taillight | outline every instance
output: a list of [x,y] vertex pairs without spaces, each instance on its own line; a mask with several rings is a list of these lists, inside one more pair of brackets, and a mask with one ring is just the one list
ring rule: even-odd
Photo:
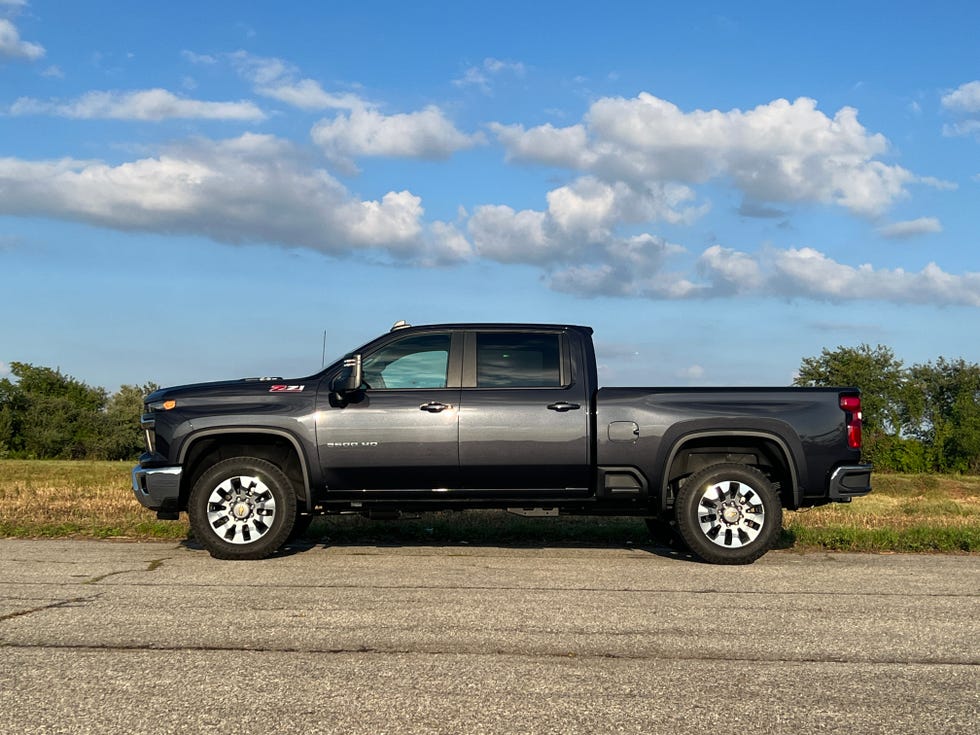
[[860,396],[851,394],[853,395],[841,395],[839,401],[840,408],[846,413],[846,422],[848,446],[853,449],[860,449],[862,444],[862,423],[861,400]]

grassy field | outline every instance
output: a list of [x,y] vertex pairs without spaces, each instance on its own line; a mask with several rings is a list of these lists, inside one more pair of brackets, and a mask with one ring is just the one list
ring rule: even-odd
[[[833,505],[807,511],[785,513],[781,548],[892,552],[980,552],[980,477],[884,475],[874,476],[875,493],[846,505]],[[0,460],[0,537],[74,537],[144,539],[184,539],[190,535],[185,516],[178,522],[159,521],[134,500],[130,486],[128,463]],[[538,545],[587,544],[612,545],[649,545],[650,539],[642,520],[625,518],[563,517],[559,519],[529,519],[494,511],[435,513],[395,522],[369,521],[357,516],[330,517],[315,521],[309,535],[318,541],[337,544],[403,544],[450,543]]]

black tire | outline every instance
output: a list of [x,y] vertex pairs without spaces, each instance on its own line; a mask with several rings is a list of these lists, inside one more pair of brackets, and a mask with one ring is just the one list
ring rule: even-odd
[[297,504],[292,485],[283,472],[275,465],[265,460],[252,457],[236,457],[218,462],[198,477],[189,496],[188,511],[195,537],[215,558],[231,560],[255,560],[267,557],[283,545],[294,527]]
[[687,546],[677,527],[676,522],[662,518],[644,518],[651,538],[656,545],[677,550],[687,550]]
[[689,549],[704,561],[717,564],[738,565],[752,563],[772,548],[778,538],[782,525],[782,507],[778,495],[769,479],[756,468],[736,463],[722,463],[707,467],[691,476],[678,492],[675,507],[678,528]]

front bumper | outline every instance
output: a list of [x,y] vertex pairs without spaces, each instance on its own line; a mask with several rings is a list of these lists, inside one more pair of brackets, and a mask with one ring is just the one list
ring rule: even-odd
[[134,494],[139,502],[148,509],[156,510],[159,517],[170,516],[178,512],[182,471],[181,466],[170,466],[146,468],[142,465],[138,465],[132,469],[132,482]]
[[849,502],[851,498],[866,495],[872,491],[871,482],[872,464],[860,464],[858,465],[847,465],[836,468],[831,475],[829,485],[829,500],[836,502]]

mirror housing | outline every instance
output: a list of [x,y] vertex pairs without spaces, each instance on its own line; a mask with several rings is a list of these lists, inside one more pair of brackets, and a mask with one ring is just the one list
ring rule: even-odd
[[363,381],[362,362],[362,356],[358,353],[344,359],[343,365],[343,369],[333,380],[331,386],[331,390],[342,395],[351,393],[359,390]]

